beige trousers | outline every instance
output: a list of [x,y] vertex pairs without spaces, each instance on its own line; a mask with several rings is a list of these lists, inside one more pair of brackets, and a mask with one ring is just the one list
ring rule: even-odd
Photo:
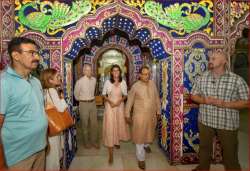
[[43,151],[40,151],[25,159],[7,168],[10,170],[28,170],[41,171],[45,170],[45,150],[41,150]]
[[79,103],[79,107],[80,119],[82,124],[83,136],[84,145],[86,145],[90,143],[95,144],[99,143],[98,142],[98,128],[97,115],[97,111],[95,101],[91,102],[81,102]]

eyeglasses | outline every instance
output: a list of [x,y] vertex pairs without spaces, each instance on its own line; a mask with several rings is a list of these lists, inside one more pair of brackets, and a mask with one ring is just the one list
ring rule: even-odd
[[40,55],[39,51],[30,50],[26,51],[25,50],[21,50],[21,52],[25,52],[31,54],[33,58],[34,57],[39,57]]

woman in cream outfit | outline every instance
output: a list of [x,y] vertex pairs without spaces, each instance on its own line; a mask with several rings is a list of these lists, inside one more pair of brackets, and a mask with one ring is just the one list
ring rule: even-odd
[[122,79],[121,74],[121,70],[119,66],[120,65],[113,65],[111,68],[110,75],[110,79],[105,82],[102,94],[104,96],[105,102],[105,108],[103,122],[103,142],[106,147],[108,147],[109,153],[109,163],[112,164],[113,162],[113,148],[114,146],[118,148],[120,147],[120,140],[126,141],[130,139],[129,129],[127,124],[125,120],[124,109],[124,100],[126,99],[127,95],[127,87],[126,82]]
[[[51,107],[55,106],[57,110],[57,111],[62,112],[68,107],[64,99],[63,94],[63,93],[59,91],[55,88],[60,86],[61,84],[61,77],[58,72],[55,69],[52,68],[42,71],[40,78],[44,91],[44,96],[46,105],[48,108]],[[62,132],[60,135],[53,136],[48,138],[49,144],[49,149],[46,155],[46,170],[60,170],[60,160],[63,156],[64,142],[64,136]]]

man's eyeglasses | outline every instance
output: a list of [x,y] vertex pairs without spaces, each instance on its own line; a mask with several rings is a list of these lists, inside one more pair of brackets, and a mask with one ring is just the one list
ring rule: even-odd
[[31,50],[25,51],[26,50],[21,50],[21,52],[25,52],[30,54],[34,57],[39,57],[40,56],[40,52],[38,51]]

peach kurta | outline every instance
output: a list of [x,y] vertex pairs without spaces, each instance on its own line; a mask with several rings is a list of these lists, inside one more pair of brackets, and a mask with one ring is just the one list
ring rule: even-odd
[[[114,145],[118,145],[120,144],[120,140],[127,141],[130,139],[129,128],[129,127],[125,120],[124,109],[124,104],[123,102],[118,106],[112,108],[108,102],[105,102],[105,108],[103,122],[103,142],[105,146],[109,147],[113,147]],[[120,99],[121,99],[123,95],[127,95],[127,90],[125,81],[121,82],[118,86],[113,85],[108,79],[105,83],[102,95],[108,95],[108,97],[111,101],[116,102]]]
[[130,113],[133,106],[133,112],[132,121],[133,119],[132,128],[132,139],[135,144],[139,144],[152,143],[154,138],[156,123],[157,125],[157,118],[156,114],[160,114],[160,101],[158,92],[155,83],[151,80],[147,83],[145,83],[141,81],[138,81],[134,84],[129,92],[125,112],[126,117],[130,117]]

